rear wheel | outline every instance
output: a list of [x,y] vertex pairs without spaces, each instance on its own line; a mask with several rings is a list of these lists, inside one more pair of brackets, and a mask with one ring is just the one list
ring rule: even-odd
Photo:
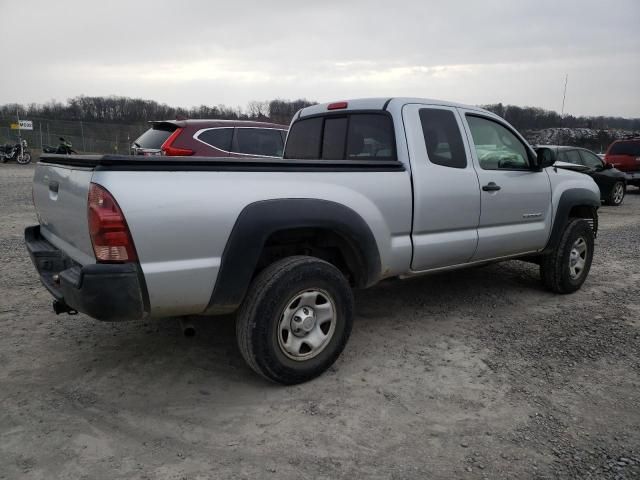
[[542,280],[547,288],[557,293],[571,293],[579,289],[586,279],[592,262],[594,247],[594,236],[590,224],[583,219],[575,218],[569,221],[556,248],[551,252],[543,256],[540,265],[540,272]]
[[624,199],[626,191],[624,182],[618,182],[615,183],[608,196],[606,200],[606,204],[614,206],[618,206],[621,205]]
[[240,351],[251,368],[269,380],[284,384],[295,384],[309,380],[321,374],[334,363],[344,348],[351,332],[353,311],[353,296],[346,278],[335,266],[314,257],[296,256],[278,261],[263,270],[254,280],[237,316],[236,331]]

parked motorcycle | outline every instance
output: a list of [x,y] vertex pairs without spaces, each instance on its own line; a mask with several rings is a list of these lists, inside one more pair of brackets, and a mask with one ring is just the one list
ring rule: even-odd
[[26,139],[14,144],[10,144],[0,145],[0,162],[5,163],[9,161],[15,161],[19,164],[27,164],[31,162],[31,154],[27,147],[28,147]]
[[71,142],[66,141],[63,137],[59,137],[60,144],[56,147],[45,145],[43,148],[43,153],[66,154],[73,154],[78,153],[74,150],[73,150]]

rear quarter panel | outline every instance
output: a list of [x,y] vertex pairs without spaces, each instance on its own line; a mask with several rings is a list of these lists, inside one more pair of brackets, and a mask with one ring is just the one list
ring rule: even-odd
[[343,204],[358,213],[372,229],[380,253],[383,276],[397,275],[407,269],[411,258],[410,226],[411,222],[411,186],[408,172],[270,172],[208,171],[186,172],[146,171],[95,171],[93,181],[106,187],[114,196],[122,209],[132,234],[148,289],[152,316],[199,314],[205,310],[211,297],[228,237],[242,209],[253,202],[282,198],[309,198],[329,200]]

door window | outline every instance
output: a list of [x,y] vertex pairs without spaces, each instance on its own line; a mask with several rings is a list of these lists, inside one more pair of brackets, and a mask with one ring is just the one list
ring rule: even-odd
[[558,158],[560,161],[573,164],[579,165],[583,165],[583,163],[579,153],[577,150],[566,150],[559,153]]
[[279,130],[274,129],[254,128],[236,128],[233,143],[233,152],[237,153],[260,156],[281,157],[283,152],[283,144],[282,137]]
[[600,169],[603,167],[603,163],[601,159],[596,155],[591,152],[584,150],[579,151],[584,164],[585,165],[593,169]]
[[214,128],[201,132],[197,137],[197,139],[208,145],[223,151],[228,152],[231,150],[231,145],[233,130],[233,128]]
[[473,139],[478,160],[481,168],[487,170],[517,170],[530,169],[530,162],[527,148],[512,132],[498,122],[474,115],[467,115],[467,119]]
[[456,168],[465,168],[467,165],[467,160],[463,142],[457,122],[452,111],[439,109],[424,108],[419,111],[422,129],[428,156],[430,162],[439,165]]

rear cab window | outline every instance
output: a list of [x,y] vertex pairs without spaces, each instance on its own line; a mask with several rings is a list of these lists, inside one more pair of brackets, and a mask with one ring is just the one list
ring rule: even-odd
[[176,125],[169,123],[160,123],[158,124],[154,124],[150,129],[145,132],[133,142],[134,147],[146,149],[155,149],[159,150],[163,144],[178,127]]
[[330,114],[316,117],[304,118],[293,123],[288,135],[284,158],[293,159],[356,160],[397,160],[392,118],[387,114],[382,112],[362,113],[352,113]]

